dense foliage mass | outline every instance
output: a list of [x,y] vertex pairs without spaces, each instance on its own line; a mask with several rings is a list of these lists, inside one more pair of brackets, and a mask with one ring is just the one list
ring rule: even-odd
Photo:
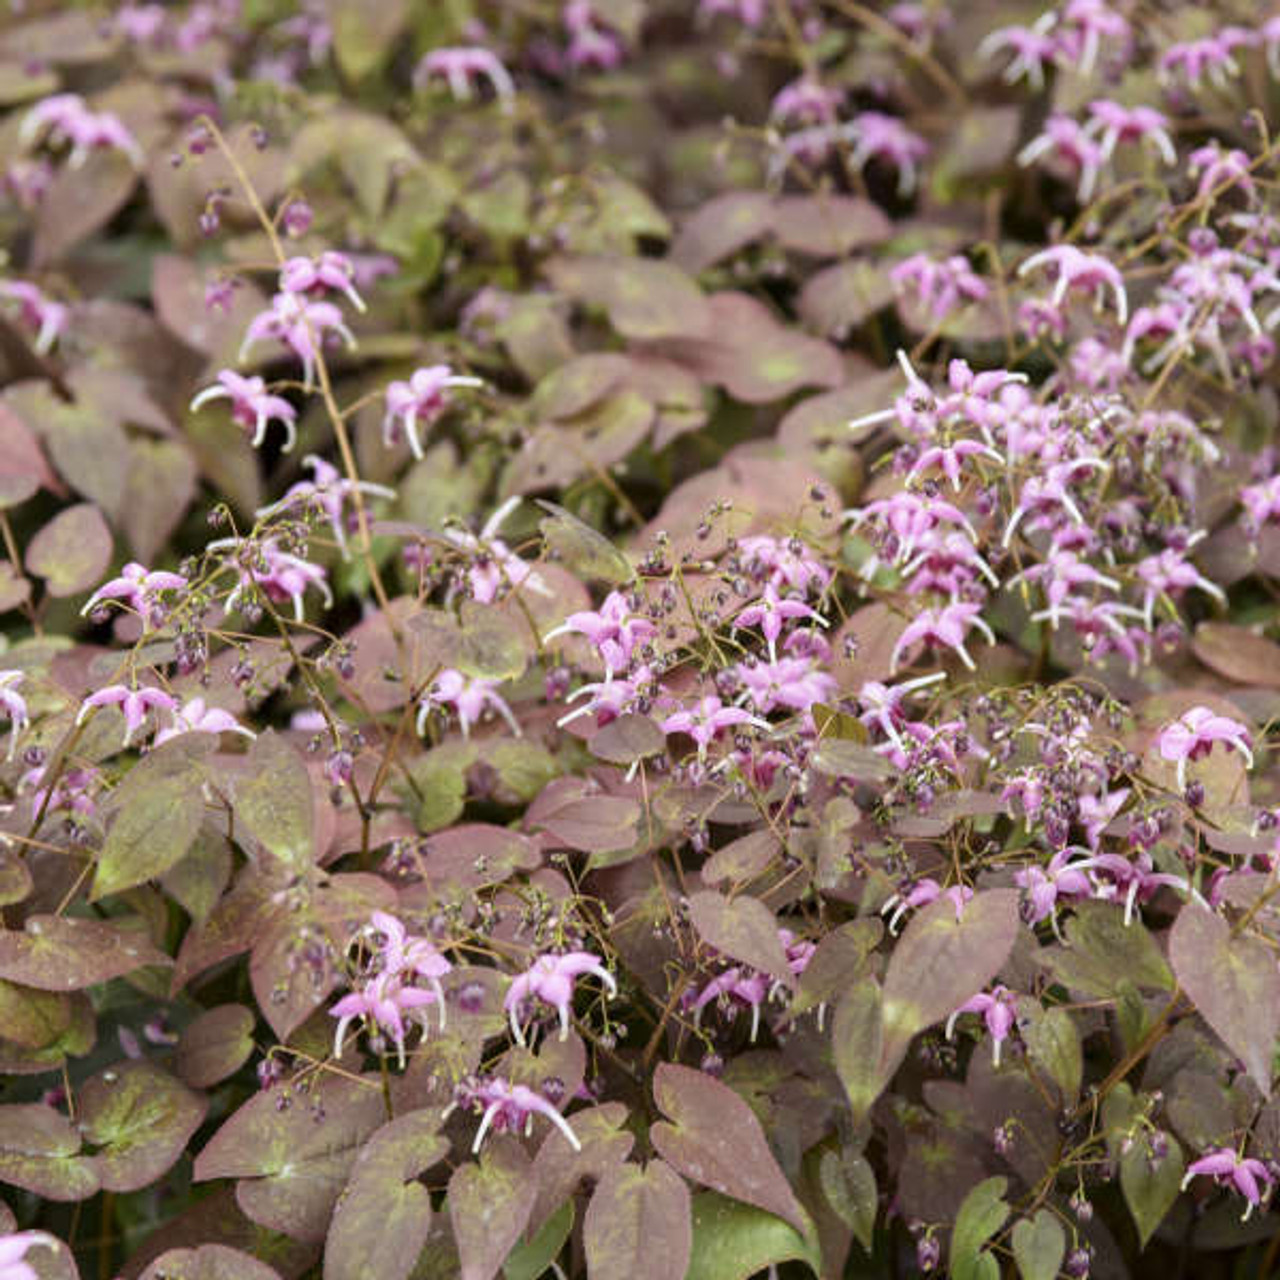
[[9,746],[0,770],[0,1278],[745,1280],[753,1276],[1268,1276],[1279,1255],[1280,1101],[1273,1096],[1280,1017],[1280,456],[1274,331],[1280,324],[1280,212],[1276,199],[1280,19],[1249,4],[1130,0],[878,4],[847,0],[219,0],[97,8],[29,0],[0,28],[0,214],[8,256],[0,286],[0,716]]

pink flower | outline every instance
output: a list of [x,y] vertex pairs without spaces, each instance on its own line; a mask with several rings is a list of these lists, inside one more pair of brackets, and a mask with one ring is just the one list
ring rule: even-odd
[[1246,726],[1226,716],[1220,715],[1203,706],[1197,706],[1184,713],[1179,719],[1165,726],[1157,736],[1156,743],[1163,761],[1177,763],[1177,780],[1180,791],[1186,789],[1186,763],[1208,756],[1215,743],[1220,742],[1242,755],[1249,770],[1254,766],[1250,736]]
[[1194,1177],[1211,1176],[1218,1186],[1229,1186],[1246,1199],[1247,1205],[1241,1220],[1247,1220],[1255,1208],[1261,1204],[1263,1193],[1259,1184],[1264,1182],[1269,1188],[1275,1179],[1267,1167],[1258,1159],[1242,1157],[1239,1153],[1225,1147],[1212,1150],[1188,1166],[1180,1188],[1185,1189]]
[[49,298],[35,285],[22,281],[0,281],[0,298],[6,298],[16,303],[21,322],[36,333],[33,348],[37,354],[47,354],[64,331],[70,314],[68,306]]
[[24,699],[17,691],[17,687],[24,681],[25,673],[20,670],[0,670],[0,711],[10,719],[9,749],[6,758],[11,761],[14,757],[18,736],[29,723],[28,710]]
[[770,108],[770,118],[785,124],[804,125],[833,124],[836,120],[845,93],[840,88],[824,86],[809,76],[803,76],[787,85],[776,94]]
[[282,292],[318,297],[331,290],[343,293],[358,311],[364,312],[367,308],[354,286],[355,267],[347,255],[334,251],[325,251],[317,257],[294,257],[287,260],[281,269],[279,282]]
[[685,1008],[693,1011],[695,1027],[700,1024],[703,1009],[712,1002],[717,1002],[732,1010],[738,1005],[750,1008],[753,1014],[749,1040],[754,1043],[758,1034],[761,1009],[769,995],[769,982],[766,976],[741,966],[734,966],[713,978],[699,992],[687,991],[682,1002]]
[[615,670],[625,670],[630,666],[635,648],[656,633],[656,627],[651,621],[633,614],[625,596],[613,590],[598,610],[571,613],[563,623],[543,636],[544,643],[565,634],[577,634],[586,638],[604,660],[607,680],[611,679]]
[[255,739],[256,733],[240,724],[229,712],[218,708],[207,707],[204,699],[198,696],[191,699],[180,709],[175,710],[173,723],[156,735],[155,742],[157,746],[173,738],[189,732],[220,734],[224,732],[233,732]]
[[424,87],[433,77],[444,77],[455,100],[469,102],[473,95],[472,81],[481,78],[488,80],[506,110],[515,94],[515,85],[508,71],[499,59],[489,50],[481,47],[451,47],[436,49],[428,53],[419,63],[412,78],[416,87]]
[[1027,923],[1033,925],[1047,918],[1054,917],[1059,899],[1072,900],[1086,899],[1093,896],[1094,888],[1086,872],[1097,860],[1089,857],[1074,862],[1070,860],[1073,855],[1087,852],[1072,845],[1055,852],[1046,869],[1033,865],[1017,871],[1013,880],[1025,893],[1023,916]]
[[405,980],[416,976],[426,980],[438,1004],[440,1030],[445,1030],[447,1016],[445,994],[440,979],[451,971],[453,966],[426,937],[410,935],[402,922],[391,914],[374,910],[367,930],[379,938],[377,949],[381,972]]
[[1062,244],[1044,250],[1031,256],[1019,266],[1018,275],[1023,276],[1041,267],[1047,267],[1056,274],[1056,286],[1050,301],[1055,306],[1061,306],[1069,289],[1083,289],[1095,293],[1095,305],[1100,305],[1104,290],[1108,288],[1113,292],[1118,319],[1122,325],[1126,322],[1128,311],[1127,296],[1122,275],[1114,263],[1102,255],[1086,253],[1072,245]]
[[941,323],[959,306],[972,301],[981,301],[989,295],[988,285],[974,272],[965,256],[957,254],[942,260],[935,260],[921,251],[896,264],[890,271],[890,279],[899,292],[911,287],[916,291],[920,304],[934,323]]
[[451,707],[457,717],[464,737],[468,737],[471,726],[479,722],[487,710],[493,710],[503,718],[516,736],[520,736],[520,728],[507,703],[495,692],[500,681],[466,676],[455,669],[450,668],[440,671],[429,690],[422,699],[417,718],[417,731],[420,736],[424,733],[428,714],[436,707]]
[[668,736],[679,733],[687,734],[696,742],[700,759],[705,759],[708,746],[724,729],[743,724],[750,724],[766,730],[770,728],[769,724],[739,707],[724,706],[720,698],[714,695],[706,695],[693,708],[674,713],[663,720],[660,725],[662,732]]
[[1242,488],[1239,494],[1240,501],[1246,512],[1248,522],[1255,531],[1271,521],[1280,520],[1280,473],[1260,483]]
[[356,1018],[367,1018],[380,1030],[389,1034],[396,1047],[400,1067],[405,1064],[406,1014],[413,1016],[416,1010],[435,1002],[438,998],[436,992],[405,985],[400,975],[390,972],[382,972],[373,977],[362,990],[348,994],[337,1001],[329,1011],[330,1015],[339,1019],[335,1034],[334,1056],[340,1058],[347,1029]]
[[249,322],[240,351],[242,362],[253,346],[264,341],[277,341],[290,348],[303,364],[303,389],[310,390],[314,383],[315,365],[329,333],[337,334],[349,349],[356,347],[356,339],[345,323],[340,309],[331,302],[309,300],[303,295],[288,291],[275,294],[269,309],[260,313]]
[[881,908],[881,914],[893,911],[888,927],[890,935],[896,934],[901,917],[908,911],[928,905],[942,897],[948,898],[954,909],[957,923],[961,920],[965,906],[974,897],[974,890],[964,885],[954,885],[944,890],[934,879],[925,877],[889,897]]
[[119,705],[125,717],[126,729],[123,745],[127,746],[132,736],[143,724],[150,710],[157,709],[175,713],[178,704],[175,698],[159,689],[146,687],[136,689],[121,685],[112,685],[93,693],[84,700],[75,722],[80,725],[94,709],[108,705]]
[[865,681],[858,692],[857,699],[864,709],[859,716],[861,723],[869,728],[878,728],[900,749],[905,749],[898,732],[908,722],[901,706],[907,696],[945,679],[945,672],[935,673],[889,686],[877,681]]
[[180,574],[160,570],[152,571],[136,562],[130,562],[123,567],[119,576],[110,580],[95,591],[81,611],[82,616],[90,614],[105,600],[122,600],[141,617],[146,628],[153,629],[161,625],[166,611],[158,598],[161,592],[182,590],[188,586],[188,580]]
[[1130,24],[1123,15],[1116,12],[1106,0],[1069,0],[1061,14],[1063,38],[1063,57],[1073,60],[1080,75],[1089,75],[1093,72],[1103,39],[1119,42],[1126,50],[1130,42]]
[[327,518],[337,544],[345,559],[350,559],[346,538],[345,502],[356,491],[372,497],[395,499],[396,491],[388,487],[367,481],[354,482],[346,478],[335,466],[315,455],[307,455],[302,464],[313,472],[313,480],[295,483],[278,502],[259,509],[256,514],[260,517],[266,517],[288,509],[305,511],[312,504],[317,505]]
[[1189,882],[1182,876],[1155,872],[1151,855],[1144,850],[1132,861],[1117,854],[1101,854],[1094,859],[1098,871],[1111,878],[1114,891],[1125,895],[1124,921],[1127,926],[1131,921],[1135,905],[1145,904],[1163,887],[1173,887],[1184,893],[1190,892]]
[[1155,602],[1163,596],[1175,598],[1191,587],[1197,588],[1211,595],[1222,605],[1226,604],[1226,594],[1215,584],[1199,573],[1185,558],[1185,552],[1170,547],[1161,552],[1143,559],[1135,567],[1135,572],[1144,585],[1143,610],[1145,623],[1149,631],[1152,627]]
[[241,557],[237,564],[239,583],[224,605],[228,612],[235,609],[243,597],[255,587],[274,603],[292,602],[295,620],[301,623],[304,613],[304,597],[307,589],[313,587],[319,590],[327,607],[332,607],[333,599],[324,568],[281,549],[276,538],[269,537],[254,545],[238,539],[222,539],[207,544],[206,550],[240,549]]
[[198,411],[205,403],[222,398],[231,400],[232,419],[239,425],[254,432],[251,443],[256,448],[263,444],[268,426],[272,420],[279,421],[288,434],[283,452],[291,451],[296,441],[296,410],[290,402],[281,397],[268,393],[264,380],[258,376],[245,377],[230,370],[224,370],[217,375],[217,382],[196,395],[190,405],[192,411]]
[[1104,161],[1109,160],[1118,143],[1152,141],[1165,163],[1172,166],[1177,160],[1176,150],[1168,132],[1169,118],[1161,112],[1146,106],[1128,107],[1109,99],[1096,99],[1089,104],[1088,109],[1091,119],[1085,131],[1089,135],[1101,134],[1101,154]]
[[787,586],[802,592],[825,589],[831,579],[831,571],[818,560],[798,538],[784,540],[765,535],[756,535],[740,538],[738,544],[738,553],[743,566],[750,569],[760,568],[767,571],[775,586],[780,590]]
[[955,1022],[960,1015],[966,1013],[980,1014],[992,1039],[994,1065],[999,1066],[1003,1044],[1013,1028],[1016,1017],[1016,996],[1005,986],[999,984],[989,993],[979,993],[957,1008],[949,1017],[946,1027],[946,1038],[952,1039]]
[[1002,76],[1005,83],[1012,84],[1025,77],[1032,88],[1038,91],[1044,88],[1046,68],[1052,64],[1060,48],[1058,39],[1050,34],[1056,16],[1052,10],[1044,14],[1031,26],[1008,26],[989,33],[978,46],[979,57],[990,58],[1007,49],[1013,55]]
[[1084,525],[1085,521],[1068,488],[1076,479],[1079,472],[1088,470],[1107,471],[1108,465],[1099,458],[1082,457],[1051,466],[1043,476],[1032,476],[1024,483],[1019,496],[1019,502],[1006,526],[1002,541],[1004,548],[1009,546],[1020,523],[1029,515],[1038,517],[1040,525],[1051,524],[1064,510],[1078,525]]
[[571,67],[610,70],[621,64],[625,52],[621,39],[603,25],[590,0],[568,0],[562,11],[562,21],[570,37],[566,58]]
[[493,1076],[486,1080],[471,1077],[458,1085],[455,1104],[483,1110],[482,1119],[471,1148],[473,1154],[478,1153],[491,1127],[495,1132],[530,1133],[534,1113],[543,1115],[560,1130],[575,1152],[581,1150],[581,1144],[566,1120],[547,1098],[524,1085],[513,1085],[502,1077]]
[[394,381],[387,386],[385,393],[386,412],[383,423],[383,443],[389,447],[395,443],[399,431],[403,430],[414,458],[420,461],[423,456],[420,430],[431,426],[450,405],[449,390],[456,387],[476,387],[484,385],[481,379],[453,375],[450,366],[441,364],[419,369],[407,381]]
[[513,589],[524,587],[544,595],[550,594],[549,589],[530,563],[513,553],[504,541],[496,536],[502,525],[521,502],[520,496],[513,496],[501,505],[490,517],[477,535],[462,527],[450,527],[445,530],[444,538],[472,558],[467,577],[472,597],[479,603],[490,604],[503,588]]
[[143,168],[145,159],[137,141],[114,113],[93,113],[78,94],[67,93],[46,98],[29,111],[23,121],[19,135],[20,142],[26,147],[40,139],[54,145],[71,144],[70,167],[77,168],[83,165],[92,151],[99,149],[118,149],[123,151],[137,168]]
[[514,1038],[524,1045],[521,1017],[524,1006],[532,1000],[540,1000],[556,1009],[559,1019],[561,1042],[568,1038],[570,1026],[570,1009],[576,979],[589,973],[599,978],[614,996],[617,991],[616,982],[598,956],[588,952],[573,951],[563,954],[546,954],[536,957],[529,969],[514,978],[504,1000]]
[[735,671],[757,711],[765,715],[780,706],[803,712],[808,712],[814,703],[830,700],[838,691],[837,682],[831,675],[819,669],[807,658],[785,658],[770,663],[738,664]]
[[982,456],[1003,466],[1005,460],[997,451],[979,441],[962,439],[946,446],[934,445],[924,449],[908,471],[908,479],[913,481],[920,473],[939,467],[951,483],[954,491],[959,492],[962,486],[962,465],[965,458]]
[[24,1259],[28,1251],[36,1247],[47,1247],[61,1254],[63,1247],[60,1241],[45,1232],[33,1230],[0,1236],[0,1280],[40,1280],[40,1274]]
[[1190,88],[1197,89],[1206,73],[1212,85],[1223,90],[1229,90],[1229,78],[1240,74],[1240,66],[1233,56],[1233,49],[1252,42],[1252,34],[1237,27],[1226,27],[1212,36],[1173,44],[1159,57],[1157,74],[1161,83],[1168,84],[1179,74]]
[[1204,199],[1218,188],[1226,189],[1238,185],[1250,199],[1257,193],[1251,173],[1251,161],[1247,152],[1237,148],[1224,149],[1216,138],[1209,143],[1192,151],[1187,158],[1187,173],[1192,179],[1200,175],[1196,194],[1198,199]]
[[[940,524],[950,524],[963,528],[975,543],[978,538],[977,532],[961,510],[945,500],[902,490],[849,513],[847,518],[856,526],[870,519],[882,520],[892,536],[892,548],[888,555],[889,562],[894,563],[910,559],[928,534]],[[867,576],[875,569],[865,566],[862,573]]]
[[945,646],[953,650],[969,670],[976,670],[975,665],[965,646],[965,639],[969,631],[975,628],[981,632],[989,644],[996,644],[995,635],[980,615],[982,606],[978,603],[954,601],[940,608],[926,608],[916,615],[899,636],[891,655],[890,672],[896,672],[904,653],[917,643]]
[[633,710],[640,711],[648,708],[655,682],[649,666],[641,666],[624,679],[609,677],[604,681],[585,684],[570,695],[567,701],[572,702],[583,696],[588,698],[587,703],[557,720],[557,727],[563,727],[584,715],[595,714],[598,728],[623,715]]
[[849,162],[854,169],[860,170],[875,158],[898,169],[898,192],[900,196],[909,195],[915,187],[917,168],[929,153],[929,147],[925,140],[906,126],[899,118],[875,111],[864,111],[853,118],[845,128],[855,148]]
[[1102,573],[1069,550],[1053,549],[1043,561],[1029,567],[1009,580],[1007,585],[1012,586],[1021,580],[1044,582],[1048,608],[1035,616],[1037,621],[1042,616],[1048,618],[1054,631],[1058,629],[1064,605],[1079,586],[1094,585],[1110,591],[1120,591],[1120,582]]
[[1077,197],[1081,203],[1087,203],[1092,197],[1098,174],[1104,162],[1101,146],[1092,139],[1084,127],[1070,117],[1060,114],[1052,114],[1046,121],[1042,132],[1023,148],[1017,158],[1019,164],[1025,168],[1049,153],[1062,160],[1080,174]]
[[826,621],[813,609],[802,601],[780,595],[773,583],[767,583],[761,598],[741,609],[734,619],[734,629],[758,625],[769,647],[771,660],[776,661],[776,643],[785,622],[799,618],[806,618],[826,627]]

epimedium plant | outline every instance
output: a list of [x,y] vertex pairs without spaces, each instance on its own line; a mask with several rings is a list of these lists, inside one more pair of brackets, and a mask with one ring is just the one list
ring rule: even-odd
[[27,7],[0,30],[6,277],[0,284],[0,604],[6,611],[0,949],[0,1277],[413,1277],[745,1280],[754,1275],[1126,1276],[1173,1264],[1207,1275],[1266,1275],[1275,1260],[1277,943],[1280,482],[1273,389],[1280,258],[1271,116],[1280,76],[1280,15],[1129,0],[971,6],[808,0],[573,0],[565,5],[217,2]]

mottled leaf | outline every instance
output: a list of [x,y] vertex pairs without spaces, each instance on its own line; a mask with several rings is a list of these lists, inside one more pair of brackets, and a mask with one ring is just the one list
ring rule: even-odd
[[235,778],[231,797],[235,817],[266,850],[297,875],[310,868],[314,856],[313,803],[309,774],[298,752],[282,737],[268,730],[254,741],[248,754],[246,771]]
[[558,779],[547,786],[526,812],[525,821],[531,827],[544,829],[563,847],[590,852],[608,852],[630,848],[636,838],[635,826],[641,815],[640,807],[634,800],[600,794],[592,791],[589,784],[577,779]]
[[1055,979],[1071,989],[1093,995],[1114,996],[1122,979],[1142,988],[1172,990],[1173,977],[1154,939],[1139,918],[1125,925],[1123,908],[1117,904],[1100,902],[1075,903],[1073,914],[1064,927],[1065,944],[1043,948],[1035,957],[1036,962],[1046,968]]
[[819,1164],[819,1177],[822,1190],[828,1202],[866,1251],[871,1251],[878,1206],[876,1175],[865,1157],[842,1147],[841,1150],[823,1150]]
[[46,915],[29,916],[22,931],[0,931],[0,977],[44,990],[73,991],[132,972],[144,966],[172,963],[139,930],[122,928],[114,922]]
[[160,1255],[142,1273],[140,1280],[280,1280],[280,1274],[270,1266],[242,1251],[222,1244],[210,1243],[191,1249],[172,1249]]
[[619,256],[556,257],[543,266],[555,289],[579,301],[604,308],[614,328],[625,337],[648,340],[673,337],[700,337],[709,334],[714,322],[706,300],[694,282],[672,262]]
[[71,1122],[51,1107],[35,1103],[0,1106],[0,1181],[22,1188],[46,1199],[58,1201],[74,1201],[86,1199],[96,1193],[100,1186],[97,1168],[93,1159],[81,1155],[81,1137]]
[[1237,683],[1280,689],[1280,644],[1255,634],[1244,627],[1227,623],[1203,622],[1196,628],[1191,645],[1197,658],[1216,673]]
[[662,753],[666,746],[666,737],[650,717],[629,712],[610,721],[592,736],[589,743],[592,754],[598,758],[619,765],[629,765]]
[[692,894],[689,899],[690,919],[703,941],[725,955],[769,975],[789,989],[795,982],[779,936],[778,923],[772,912],[757,898],[749,896],[731,898],[714,891],[709,890]]
[[623,586],[634,578],[635,572],[628,558],[607,538],[563,508],[545,500],[538,500],[538,505],[550,514],[539,522],[539,528],[549,548],[566,567],[579,576]]
[[253,1031],[255,1019],[251,1010],[240,1004],[224,1004],[204,1011],[183,1032],[176,1048],[174,1066],[179,1077],[192,1088],[207,1088],[231,1076],[248,1060],[254,1049]]
[[197,484],[197,466],[191,453],[185,446],[171,440],[133,440],[130,445],[129,465],[121,514],[121,523],[135,555],[148,564],[176,529],[195,495]]
[[493,1280],[510,1250],[522,1234],[532,1211],[537,1190],[530,1176],[530,1163],[515,1138],[499,1135],[488,1142],[477,1160],[459,1165],[449,1180],[447,1202],[450,1220],[461,1261],[461,1280]]
[[[1155,1134],[1144,1132],[1135,1135],[1127,1150],[1122,1149],[1120,1157],[1120,1181],[1123,1194],[1134,1220],[1141,1247],[1145,1247],[1178,1198],[1185,1169],[1185,1159],[1180,1145],[1173,1135],[1158,1129]],[[1151,1155],[1151,1139],[1158,1135],[1162,1136],[1168,1151],[1156,1162]]]

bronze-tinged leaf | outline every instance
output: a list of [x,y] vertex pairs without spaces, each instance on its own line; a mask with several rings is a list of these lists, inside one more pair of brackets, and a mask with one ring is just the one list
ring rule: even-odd
[[817,257],[834,258],[843,257],[855,249],[884,242],[892,233],[892,223],[879,207],[866,198],[824,194],[781,197],[775,202],[774,223],[775,234],[783,246],[798,253]]
[[601,1179],[609,1169],[626,1160],[635,1141],[634,1135],[622,1127],[627,1117],[626,1106],[615,1101],[574,1113],[572,1126],[582,1148],[576,1152],[557,1132],[548,1133],[534,1159],[531,1177],[537,1189],[537,1196],[530,1220],[530,1228],[536,1232],[566,1202],[584,1178]]
[[629,849],[636,841],[636,825],[642,813],[639,804],[631,799],[601,794],[581,779],[556,779],[547,786],[529,808],[525,816],[526,823],[533,828],[541,828],[550,834],[560,847],[589,852],[609,852]]
[[254,1049],[253,1031],[255,1018],[251,1010],[244,1005],[232,1003],[217,1006],[203,1012],[183,1031],[175,1052],[174,1067],[179,1077],[192,1088],[208,1088],[234,1074],[250,1057]]
[[805,1236],[811,1231],[809,1221],[774,1157],[759,1122],[749,1105],[728,1086],[701,1071],[665,1062],[656,1068],[653,1085],[655,1101],[670,1121],[652,1124],[649,1135],[656,1150],[672,1167],[692,1181],[782,1217]]
[[54,492],[64,492],[43,454],[38,439],[22,419],[7,405],[0,403],[0,509],[23,502],[41,488]]
[[246,770],[235,779],[232,790],[232,804],[235,817],[264,848],[297,876],[310,870],[314,856],[314,811],[310,777],[301,756],[284,738],[269,729],[254,741],[248,754]]
[[690,919],[703,941],[725,955],[772,977],[788,989],[796,983],[782,945],[775,916],[758,898],[747,896],[730,898],[712,890],[693,893],[689,899]]
[[706,300],[694,282],[673,262],[623,256],[554,257],[543,268],[555,289],[577,301],[604,308],[614,328],[625,337],[646,340],[687,337],[705,337],[712,332],[714,321]]
[[100,581],[111,559],[113,541],[110,530],[99,509],[93,503],[81,503],[63,510],[37,533],[27,547],[24,564],[28,572],[45,579],[47,589],[53,597],[67,597],[87,590]]
[[430,1193],[418,1177],[447,1154],[450,1143],[438,1133],[441,1111],[433,1108],[404,1115],[378,1129],[362,1148],[353,1167],[349,1183],[339,1199],[326,1238],[323,1280],[408,1280],[430,1233],[432,1217]]
[[40,1049],[49,1045],[68,1030],[71,1024],[71,1004],[67,995],[23,987],[0,979],[0,1030],[5,1041],[29,1049]]
[[1118,994],[1120,983],[1127,981],[1140,988],[1172,990],[1173,976],[1153,936],[1139,918],[1125,924],[1123,908],[1117,903],[1082,902],[1076,904],[1064,930],[1065,942],[1040,949],[1034,956],[1035,962],[1046,969],[1054,979],[1070,989],[1092,996],[1113,997]]
[[447,1205],[461,1264],[461,1280],[493,1280],[511,1248],[517,1243],[529,1220],[537,1190],[530,1175],[531,1165],[517,1141],[508,1135],[498,1135],[488,1141],[477,1162],[461,1163],[449,1179]]
[[323,1241],[336,1202],[347,1181],[351,1167],[366,1138],[386,1120],[380,1081],[375,1077],[353,1079],[320,1072],[306,1091],[285,1086],[254,1095],[225,1121],[196,1158],[193,1175],[196,1182],[238,1177],[237,1204],[253,1221],[301,1240]]
[[894,286],[882,264],[856,260],[838,263],[815,274],[805,284],[797,303],[798,314],[814,332],[840,339],[894,300]]
[[587,1209],[583,1226],[583,1243],[591,1280],[629,1280],[642,1275],[648,1280],[684,1280],[692,1249],[691,1197],[686,1182],[663,1160],[653,1160],[643,1167],[629,1163],[612,1166],[598,1182]]
[[772,198],[762,191],[731,191],[715,196],[697,209],[682,223],[669,252],[670,260],[692,275],[696,275],[772,232],[775,216]]
[[281,1280],[280,1273],[267,1264],[240,1250],[225,1245],[212,1243],[199,1245],[195,1248],[172,1249],[160,1255],[141,1273],[140,1280]]
[[96,1148],[94,1162],[104,1191],[131,1192],[152,1184],[178,1160],[205,1116],[207,1100],[152,1063],[139,1060],[118,1063],[85,1082],[77,1092],[78,1123],[84,1138]]
[[0,1181],[22,1188],[46,1199],[58,1201],[78,1201],[94,1196],[100,1187],[97,1168],[92,1158],[80,1155],[82,1138],[70,1121],[51,1107],[40,1104],[0,1105]]
[[1234,935],[1230,926],[1220,915],[1192,900],[1181,909],[1170,934],[1169,955],[1176,978],[1211,1028],[1241,1060],[1264,1096],[1270,1096],[1272,1081],[1272,1061],[1280,1025],[1280,975],[1272,951],[1258,939]]
[[946,1019],[955,1009],[983,989],[994,978],[1009,957],[1019,929],[1018,890],[995,889],[978,892],[964,907],[958,920],[954,903],[941,898],[913,916],[893,951],[884,979],[883,1016],[882,1078],[887,1078],[903,1057],[915,1034]]
[[1236,683],[1271,688],[1280,688],[1280,645],[1239,626],[1227,623],[1203,622],[1196,629],[1192,644],[1193,651],[1199,660],[1218,674]]
[[832,1028],[832,1049],[835,1068],[848,1097],[855,1121],[860,1122],[868,1113],[887,1082],[889,1072],[882,1070],[884,1032],[883,993],[874,978],[867,977],[846,991],[837,1003]]
[[172,960],[154,947],[143,932],[111,922],[49,915],[28,916],[22,931],[0,931],[0,978],[49,991],[74,991],[124,975],[148,965],[169,965]]
[[120,522],[136,557],[149,564],[180,523],[196,492],[198,470],[192,454],[184,444],[169,440],[132,440],[130,446],[129,467]]
[[666,746],[666,737],[650,717],[634,713],[627,713],[612,720],[590,738],[589,747],[593,755],[612,764],[627,766],[662,753]]
[[40,216],[36,219],[32,255],[33,265],[41,269],[65,256],[67,252],[108,222],[129,200],[138,184],[139,174],[130,158],[121,150],[104,148],[92,151],[82,166],[74,168],[68,165],[61,166],[41,201]]

